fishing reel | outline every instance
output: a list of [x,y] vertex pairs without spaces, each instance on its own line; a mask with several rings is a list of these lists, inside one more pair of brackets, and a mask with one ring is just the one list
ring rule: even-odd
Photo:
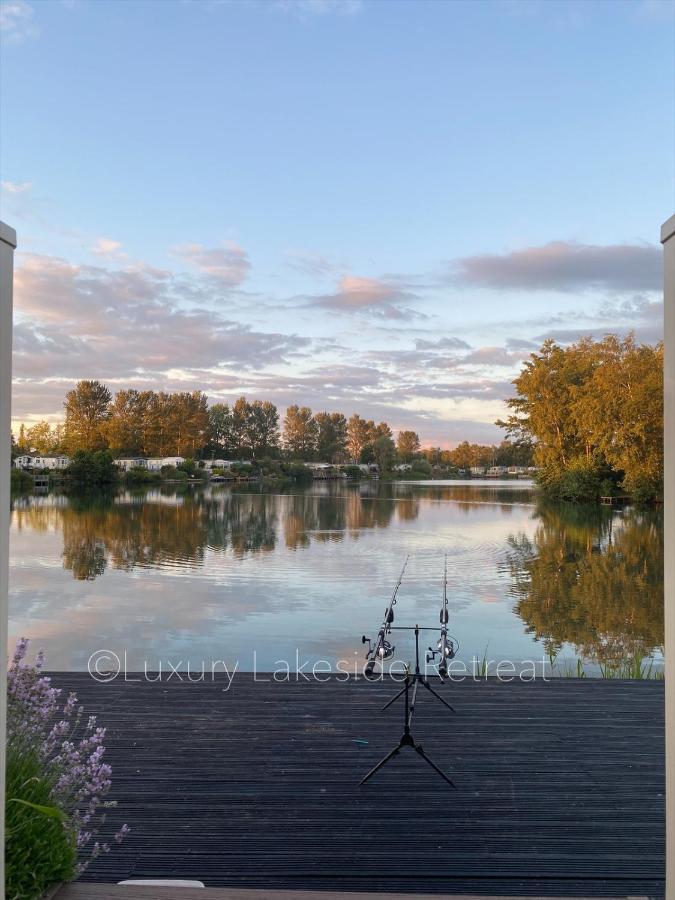
[[441,640],[438,641],[436,649],[429,647],[426,657],[427,663],[433,662],[436,656],[440,656],[445,658],[441,660],[441,666],[445,660],[446,661],[454,659],[456,655],[456,649],[454,641],[450,639],[446,639],[445,641]]
[[362,635],[362,644],[368,644],[368,649],[366,653],[366,659],[377,659],[382,660],[390,658],[393,654],[395,650],[395,646],[385,639],[378,637],[374,647],[372,641],[367,636]]

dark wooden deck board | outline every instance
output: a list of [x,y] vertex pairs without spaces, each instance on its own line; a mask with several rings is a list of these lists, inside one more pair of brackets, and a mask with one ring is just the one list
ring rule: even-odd
[[[128,821],[133,835],[85,873],[85,880],[103,882],[132,877],[180,877],[201,879],[208,885],[267,889],[342,890],[538,896],[663,896],[664,859],[663,683],[566,679],[528,683],[468,682],[440,687],[456,708],[454,716],[424,691],[418,699],[414,732],[432,758],[448,772],[459,788],[452,791],[408,749],[361,789],[357,781],[399,738],[403,716],[397,705],[382,713],[378,710],[397,688],[392,683],[342,682],[254,682],[251,675],[238,674],[229,693],[222,690],[223,682],[95,682],[83,673],[54,673],[54,684],[76,690],[87,711],[108,728],[108,759],[114,770],[115,822]],[[355,738],[369,740],[364,748],[352,743]]]

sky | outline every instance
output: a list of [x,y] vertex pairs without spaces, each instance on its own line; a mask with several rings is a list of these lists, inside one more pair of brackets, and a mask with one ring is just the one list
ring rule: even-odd
[[424,445],[451,447],[462,441],[494,442],[504,437],[496,426],[524,359],[549,336],[564,344],[583,336],[634,332],[641,342],[661,339],[662,284],[659,228],[675,207],[675,7],[669,0],[445,2],[381,0],[150,0],[2,0],[1,124],[1,218],[16,229],[13,425],[63,418],[63,395],[81,378],[98,378],[112,389],[205,390],[211,402],[269,398],[282,410],[291,403],[362,416],[417,431]]

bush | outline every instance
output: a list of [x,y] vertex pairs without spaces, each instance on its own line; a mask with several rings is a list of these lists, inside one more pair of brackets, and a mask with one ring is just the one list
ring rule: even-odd
[[432,473],[432,465],[425,459],[422,458],[416,459],[412,462],[412,473],[422,475],[425,477],[431,477]]
[[76,450],[65,472],[70,481],[80,486],[111,484],[117,480],[118,474],[112,453],[106,450],[94,451]]
[[360,479],[364,474],[360,468],[356,465],[346,465],[343,470],[349,479]]
[[291,462],[284,465],[285,473],[288,477],[296,481],[308,482],[313,480],[313,475],[311,470],[301,462]]
[[187,481],[188,477],[187,473],[183,469],[179,469],[172,465],[163,465],[160,470],[162,479]]
[[72,880],[77,873],[77,858],[76,837],[68,827],[66,815],[53,804],[54,780],[45,773],[36,752],[19,753],[15,745],[9,744],[6,765],[6,874],[5,887],[8,900],[29,900],[40,897],[50,884]]
[[141,467],[134,467],[125,473],[124,478],[125,482],[130,485],[156,483],[162,480],[160,473]]
[[[82,725],[82,709],[77,707],[77,696],[71,693],[63,705],[60,690],[52,687],[50,678],[42,675],[43,655],[39,653],[33,666],[25,662],[28,641],[22,638],[18,643],[7,676],[7,788],[5,814],[8,827],[6,849],[6,873],[7,895],[11,900],[35,900],[52,883],[73,878],[93,859],[110,849],[109,843],[90,842],[104,825],[106,807],[115,805],[103,800],[111,788],[111,768],[103,762],[105,729],[96,726],[96,718],[92,716]],[[119,843],[129,830],[125,824],[113,837]]]
[[574,461],[562,473],[544,469],[539,475],[538,481],[545,494],[553,500],[580,503],[596,502],[601,495],[601,488],[606,479],[606,472],[592,462],[588,463],[583,458]]
[[33,479],[31,475],[22,469],[19,469],[12,467],[11,472],[11,491],[15,493],[24,493],[33,489]]

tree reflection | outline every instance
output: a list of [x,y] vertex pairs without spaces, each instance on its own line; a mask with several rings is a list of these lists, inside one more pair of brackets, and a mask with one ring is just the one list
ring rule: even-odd
[[401,519],[417,519],[420,507],[414,498],[398,501],[390,496],[363,496],[357,489],[341,493],[322,491],[268,494],[257,491],[232,493],[229,489],[171,491],[161,488],[142,491],[127,491],[117,495],[91,493],[66,497],[34,498],[13,508],[14,527],[28,527],[36,531],[61,530],[63,537],[63,565],[79,580],[92,580],[110,568],[129,571],[136,567],[199,566],[204,562],[209,551],[230,552],[236,557],[274,550],[280,533],[289,549],[305,549],[313,542],[323,543],[343,540],[346,533],[356,537],[361,530],[389,526],[395,514]]
[[589,660],[611,665],[648,655],[663,646],[663,536],[661,511],[626,510],[622,518],[600,508],[561,506],[542,506],[537,513],[539,522],[533,542],[523,535],[511,536],[509,563],[518,600],[515,609],[527,626],[527,631],[543,641],[549,653],[557,654],[565,641],[575,645],[577,652]]

